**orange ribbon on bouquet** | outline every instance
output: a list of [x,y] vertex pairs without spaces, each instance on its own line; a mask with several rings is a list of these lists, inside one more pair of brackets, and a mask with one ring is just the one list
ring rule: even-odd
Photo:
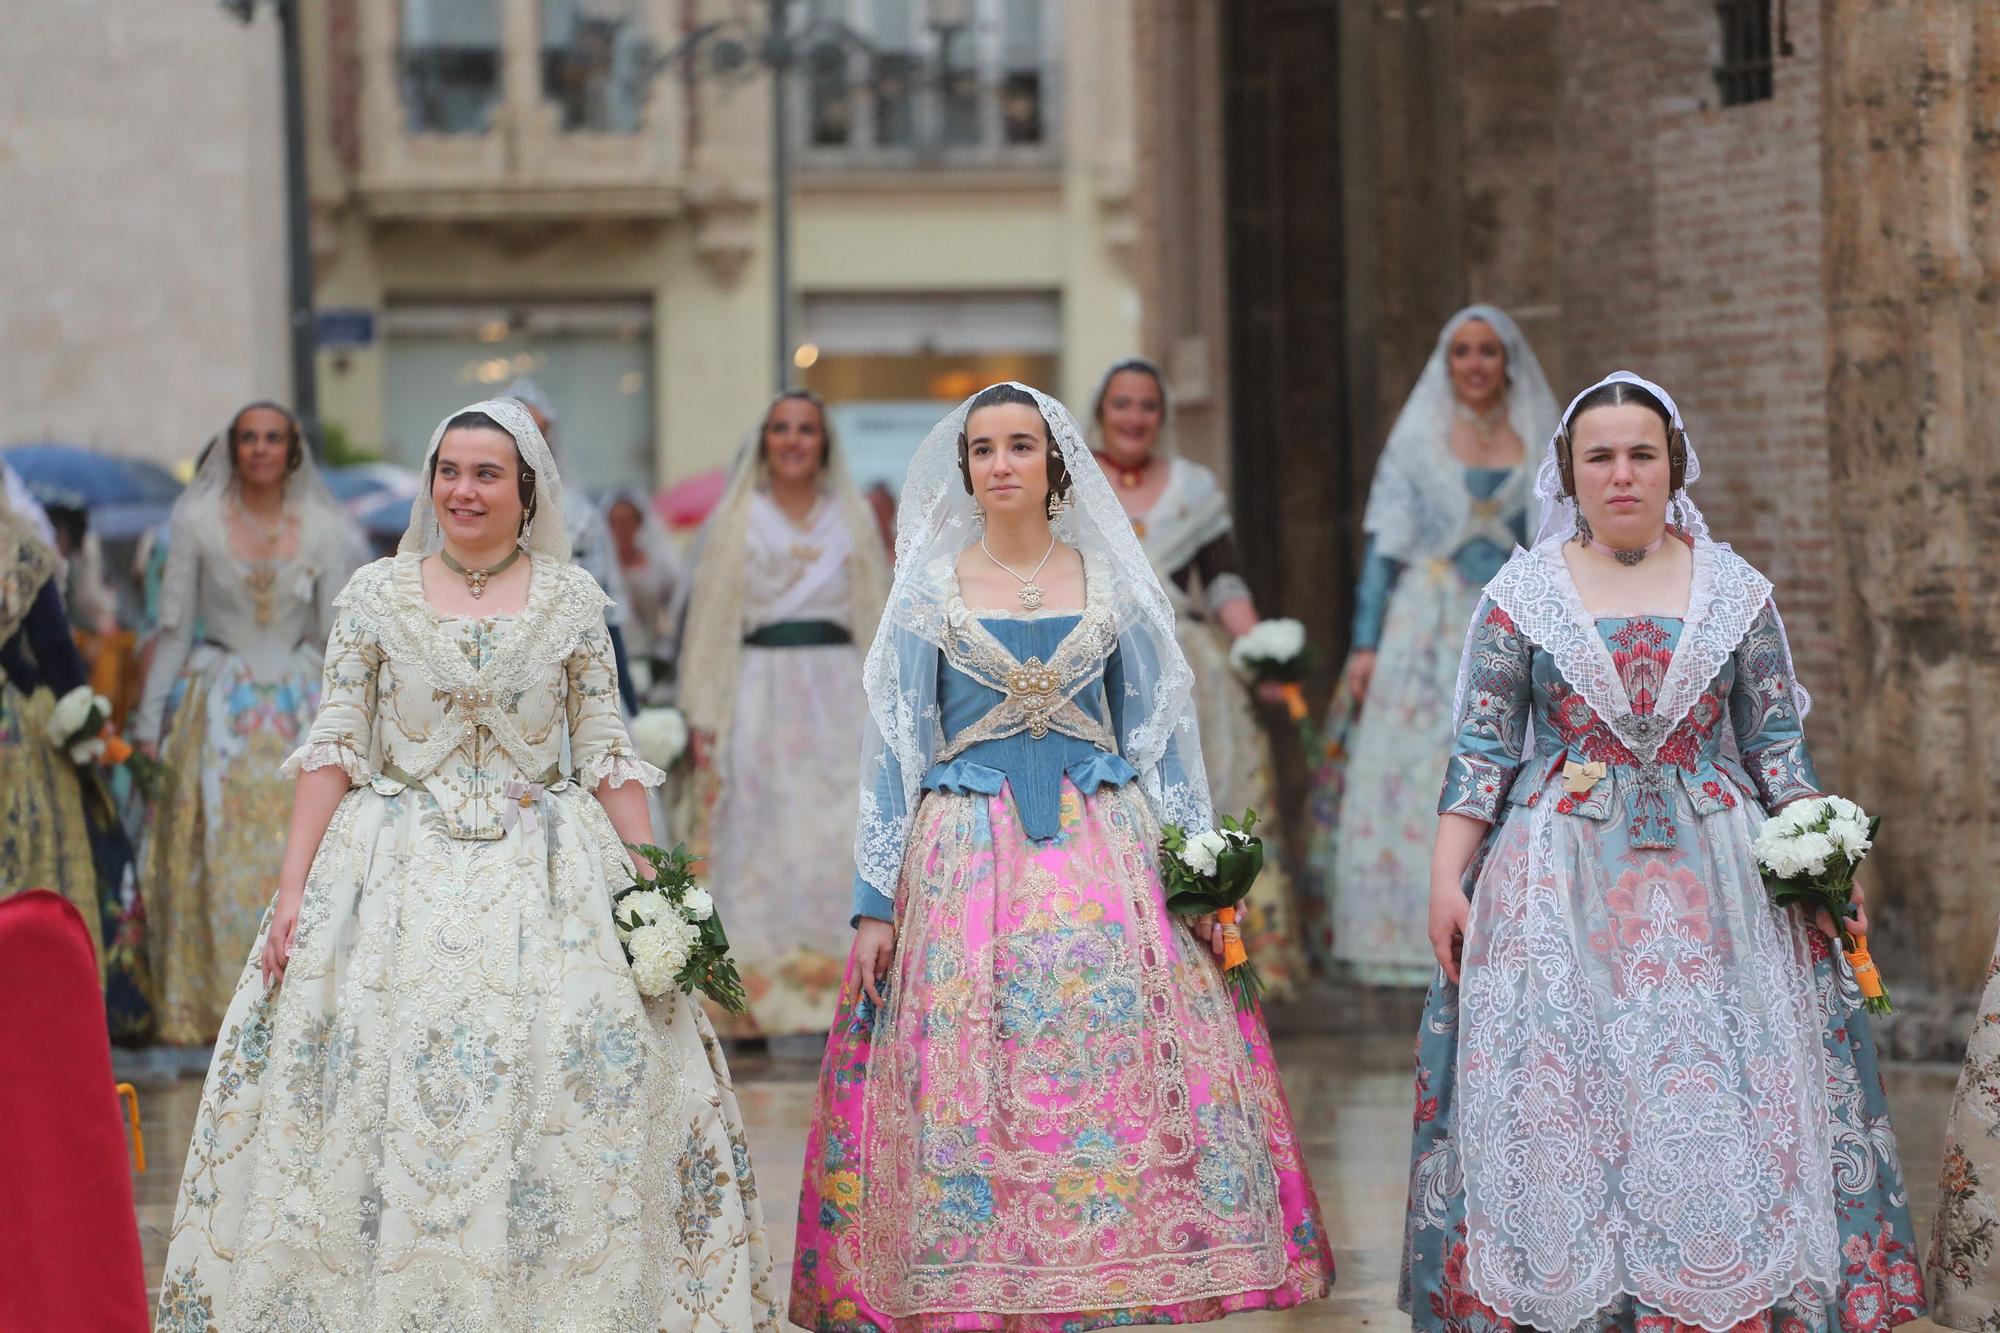
[[1280,686],[1285,704],[1291,721],[1295,724],[1305,723],[1309,716],[1309,709],[1299,682],[1287,681]]
[[1842,951],[1853,972],[1858,986],[1865,999],[1881,999],[1886,993],[1879,972],[1869,952],[1866,933],[1852,935],[1853,947]]
[[133,746],[113,730],[112,724],[107,721],[97,736],[105,745],[103,761],[108,767],[117,767],[127,762],[134,752]]
[[1247,950],[1244,946],[1236,907],[1220,907],[1216,913],[1216,918],[1224,933],[1224,948],[1221,956],[1223,971],[1228,972],[1248,962]]

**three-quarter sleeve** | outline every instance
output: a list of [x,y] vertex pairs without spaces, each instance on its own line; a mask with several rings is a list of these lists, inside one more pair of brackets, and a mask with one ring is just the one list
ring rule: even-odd
[[1352,623],[1351,646],[1354,651],[1373,651],[1379,646],[1390,598],[1403,568],[1403,563],[1381,552],[1370,536],[1356,593],[1356,605]]
[[[1200,575],[1205,605],[1211,615],[1219,613],[1221,607],[1233,601],[1251,599],[1250,589],[1240,572],[1240,561],[1231,535],[1226,531],[1201,547],[1188,567]],[[1181,586],[1186,590],[1184,579]]]
[[195,623],[198,617],[197,592],[200,573],[200,537],[191,517],[177,516],[169,526],[167,558],[161,580],[159,600],[159,626],[142,695],[131,726],[134,739],[144,742],[159,741],[166,701],[192,650]]
[[280,771],[286,777],[332,765],[341,768],[356,786],[369,782],[374,775],[370,743],[383,655],[378,637],[367,618],[351,609],[337,609],[324,659],[321,706],[305,742],[285,762]]
[[1489,823],[1496,823],[1512,778],[1521,761],[1531,717],[1533,647],[1507,613],[1488,598],[1482,598],[1472,620],[1465,657],[1466,678],[1438,809],[1440,814],[1461,814]]
[[595,625],[579,634],[566,662],[567,688],[566,706],[573,770],[578,784],[592,790],[607,781],[615,787],[634,780],[647,787],[656,787],[666,780],[663,772],[640,758],[633,747],[621,708],[611,635],[600,614]]
[[1733,656],[1735,673],[1729,703],[1732,727],[1746,769],[1767,809],[1773,810],[1793,800],[1824,794],[1806,743],[1796,699],[1793,667],[1774,608],[1767,604],[1738,645]]

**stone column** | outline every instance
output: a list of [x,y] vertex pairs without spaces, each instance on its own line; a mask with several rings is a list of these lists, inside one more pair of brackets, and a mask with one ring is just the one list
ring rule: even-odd
[[1841,595],[1837,607],[1846,761],[1856,797],[1885,817],[1872,875],[1885,972],[1906,1014],[1890,1028],[1897,1054],[1957,1057],[1994,934],[2000,863],[2000,511],[2000,238],[1991,203],[2000,177],[2000,7],[1979,0],[1823,0],[1826,302],[1829,319],[1829,443]]

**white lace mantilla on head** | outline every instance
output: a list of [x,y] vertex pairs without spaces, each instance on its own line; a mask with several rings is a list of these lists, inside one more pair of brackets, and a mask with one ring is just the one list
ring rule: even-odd
[[[1686,717],[1771,599],[1772,585],[1761,573],[1727,548],[1707,541],[1696,541],[1686,618],[1652,713],[1635,714],[1609,649],[1581,600],[1563,555],[1563,542],[1555,539],[1514,557],[1487,586],[1486,596],[1512,619],[1517,629],[1551,656],[1559,672],[1641,763],[1652,764],[1661,746]],[[1463,708],[1467,677],[1461,673],[1458,711]]]
[[[978,538],[973,501],[959,472],[958,443],[973,401],[970,397],[930,432],[913,459],[899,505],[894,584],[863,670],[871,718],[865,732],[855,853],[858,876],[885,896],[893,898],[924,777],[948,743],[942,732],[939,688],[957,588],[955,559]],[[1090,606],[1110,624],[1125,684],[1120,745],[1156,818],[1192,830],[1212,828],[1213,818],[1192,697],[1193,674],[1175,636],[1175,612],[1124,511],[1067,410],[1056,399],[1016,384],[1034,398],[1071,478],[1070,502],[1053,525],[1056,537],[1081,553]]]

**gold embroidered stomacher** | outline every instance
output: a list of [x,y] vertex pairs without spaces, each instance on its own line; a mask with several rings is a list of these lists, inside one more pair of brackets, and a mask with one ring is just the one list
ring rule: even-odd
[[1088,614],[1065,638],[1047,662],[1035,656],[1021,662],[984,627],[976,622],[948,638],[945,652],[951,665],[1003,695],[1003,700],[973,724],[960,730],[938,755],[938,762],[950,761],[977,744],[1026,732],[1032,739],[1044,739],[1052,730],[1084,741],[1109,753],[1118,754],[1117,739],[1106,725],[1077,704],[1074,697],[1095,679],[1108,650],[1109,630],[1100,617]]

